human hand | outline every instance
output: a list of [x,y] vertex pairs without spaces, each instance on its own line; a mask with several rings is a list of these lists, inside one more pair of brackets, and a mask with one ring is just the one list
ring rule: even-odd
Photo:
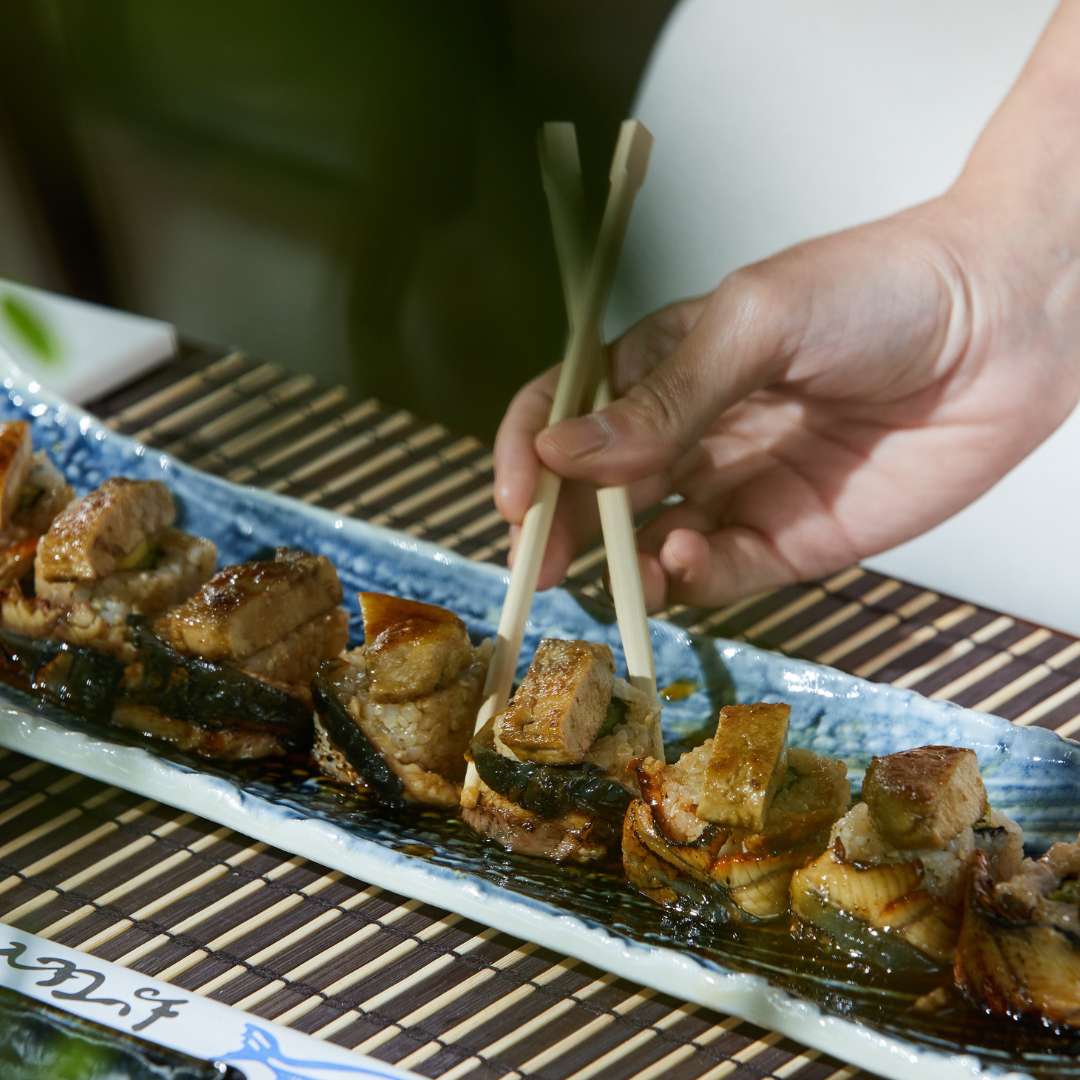
[[519,391],[500,426],[495,452],[497,506],[510,524],[518,524],[529,506],[541,462],[566,479],[541,574],[541,588],[558,583],[573,557],[598,531],[594,486],[626,483],[638,511],[676,494],[683,500],[662,510],[639,534],[641,572],[650,609],[677,602],[710,607],[771,587],[824,575],[919,534],[962,508],[993,484],[1063,422],[1080,395],[1080,281],[1075,254],[1055,240],[1052,221],[1024,213],[1022,199],[1004,198],[1001,179],[1009,169],[985,166],[941,198],[890,218],[804,244],[729,276],[712,294],[664,309],[636,326],[610,348],[616,400],[607,410],[545,429],[557,371],[551,370]]

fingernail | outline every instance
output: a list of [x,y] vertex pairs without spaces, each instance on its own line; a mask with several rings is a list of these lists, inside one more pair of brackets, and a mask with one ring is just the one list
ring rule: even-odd
[[600,451],[608,447],[613,440],[613,431],[609,423],[602,415],[593,414],[588,416],[560,423],[544,432],[542,436],[562,454],[571,458],[581,458]]

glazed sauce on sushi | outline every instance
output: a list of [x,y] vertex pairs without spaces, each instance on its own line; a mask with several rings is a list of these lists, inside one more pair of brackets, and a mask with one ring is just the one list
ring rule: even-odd
[[658,691],[659,695],[664,701],[671,702],[683,701],[690,697],[700,687],[697,683],[688,679],[683,679],[672,682]]

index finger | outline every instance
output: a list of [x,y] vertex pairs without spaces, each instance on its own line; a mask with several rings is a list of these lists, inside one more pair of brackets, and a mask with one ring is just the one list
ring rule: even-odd
[[535,436],[547,426],[553,397],[561,365],[557,365],[523,386],[513,398],[498,429],[493,452],[495,479],[495,500],[497,509],[506,521],[512,524],[520,524],[532,501],[541,465],[534,448]]

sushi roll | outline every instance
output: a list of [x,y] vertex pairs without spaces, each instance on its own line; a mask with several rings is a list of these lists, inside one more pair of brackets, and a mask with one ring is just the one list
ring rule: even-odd
[[480,782],[462,796],[463,819],[476,831],[513,851],[559,861],[586,863],[604,859],[617,850],[621,823],[628,804],[637,793],[636,760],[662,754],[658,706],[652,698],[615,676],[613,655],[607,645],[550,639],[541,642],[530,667],[507,708],[479,732],[470,750]]
[[58,515],[40,541],[35,560],[35,596],[54,608],[69,609],[84,603],[110,624],[122,624],[130,614],[154,615],[190,596],[213,572],[217,553],[213,542],[173,528],[177,509],[168,487],[157,481],[138,481],[117,476],[70,505]]
[[[124,673],[124,665],[136,657],[127,621],[132,614],[155,613],[187,596],[212,573],[216,555],[214,544],[171,528],[177,512],[170,491],[162,483],[114,478],[81,499],[70,502],[70,491],[48,461],[28,457],[28,434],[21,446],[8,454],[17,470],[30,461],[21,489],[34,488],[22,511],[25,528],[44,530],[33,542],[33,592],[25,592],[17,582],[0,593],[0,660],[5,678],[86,717],[109,720]],[[6,505],[12,484],[8,475],[0,501]],[[11,442],[13,432],[0,432],[0,443]]]
[[1025,859],[1014,873],[996,882],[992,858],[982,851],[976,853],[967,891],[954,971],[957,985],[979,1006],[995,1015],[1021,1018],[1080,1029],[1080,840],[1055,844],[1038,860]]
[[1020,857],[1022,838],[1018,825],[990,809],[974,752],[950,746],[927,746],[873,759],[864,778],[862,800],[833,827],[828,850],[794,875],[791,885],[792,909],[801,919],[833,936],[860,942],[867,954],[882,953],[882,943],[889,944],[888,956],[943,965],[952,961],[959,930],[964,888],[973,854],[981,849],[1000,872],[1013,868]]
[[43,451],[33,452],[30,425],[24,421],[11,421],[0,424],[0,589],[9,587],[27,575],[32,568],[40,536],[47,530],[56,516],[73,498],[74,492]]
[[347,615],[341,607],[342,590],[335,568],[326,557],[280,547],[269,559],[256,560],[223,568],[186,600],[167,611],[153,622],[154,633],[164,642],[180,652],[231,665],[279,683],[307,686],[323,660],[340,652],[347,642]]
[[465,756],[479,706],[491,650],[490,641],[474,647],[460,618],[441,607],[379,593],[361,593],[359,597],[364,627],[364,644],[322,665],[313,684],[316,708],[314,757],[324,775],[369,794],[390,807],[411,803],[449,808],[457,805],[466,765]]
[[848,809],[851,790],[843,762],[787,745],[789,706],[760,703],[728,706],[720,711],[716,735],[669,766],[656,759],[643,761],[637,768],[641,797],[629,805],[623,825],[622,852],[628,882],[660,905],[684,912],[708,911],[722,918],[761,920],[778,917],[788,910],[791,875],[824,849],[833,823]]
[[171,528],[177,512],[170,492],[162,483],[115,478],[52,514],[69,492],[48,462],[28,473],[41,493],[35,499],[33,524],[46,529],[34,543],[32,592],[15,583],[0,592],[0,646],[5,677],[81,713],[100,713],[105,704],[101,688],[117,681],[104,673],[120,670],[106,660],[86,654],[80,662],[80,670],[98,670],[95,687],[71,678],[72,658],[57,655],[62,646],[105,654],[122,663],[132,661],[135,652],[126,620],[133,614],[154,614],[186,597],[212,574],[217,551],[211,542]]
[[323,661],[340,653],[347,641],[347,615],[340,606],[341,588],[335,569],[325,557],[279,548],[271,558],[223,568],[188,599],[153,619],[133,618],[128,622],[136,659],[126,667],[112,722],[209,758],[240,759],[274,756],[309,749],[312,735],[311,680]]

